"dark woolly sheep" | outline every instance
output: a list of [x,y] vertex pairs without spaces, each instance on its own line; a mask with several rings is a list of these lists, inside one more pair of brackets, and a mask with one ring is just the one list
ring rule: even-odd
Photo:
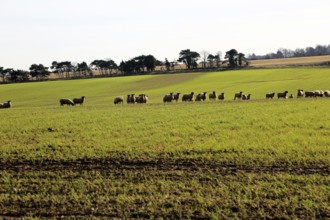
[[147,103],[148,99],[148,98],[149,97],[144,94],[140,94],[140,95],[136,97],[135,101],[138,103]]
[[244,93],[242,96],[242,100],[250,100],[250,98],[251,94],[245,95]]
[[306,91],[305,93],[305,97],[315,97],[315,92],[311,91]]
[[131,100],[130,94],[128,94],[126,100],[127,104],[130,104]]
[[304,95],[304,90],[300,89],[298,89],[297,96],[297,98],[303,97]]
[[136,100],[135,94],[130,94],[132,95],[127,95],[127,100],[126,98],[127,104],[133,104],[137,101]]
[[236,100],[236,98],[241,99],[242,99],[242,95],[243,93],[241,90],[239,93],[235,93],[234,100]]
[[62,98],[61,100],[60,98],[60,104],[61,106],[66,105],[70,105],[74,106],[76,104],[70,99],[66,98]]
[[193,101],[194,93],[194,92],[189,93],[191,94],[184,94],[182,97],[182,101]]
[[213,92],[209,94],[209,100],[216,100],[217,96],[216,92],[214,90]]
[[172,102],[173,98],[174,99],[172,91],[170,94],[166,94],[163,99],[164,104],[165,103],[168,102]]
[[323,97],[324,96],[324,92],[321,90],[316,90],[314,94],[316,98],[317,97]]
[[114,100],[114,104],[119,104],[119,103],[123,104],[124,100],[125,99],[121,96],[117,96],[119,97],[115,97]]
[[293,99],[294,97],[292,93],[289,97],[289,99]]
[[175,100],[177,102],[179,99],[179,97],[181,93],[177,93],[173,95],[173,100]]
[[74,98],[73,100],[74,104],[78,104],[82,105],[84,103],[85,97],[85,96],[80,97],[82,98]]
[[273,99],[275,95],[275,92],[271,93],[267,93],[266,95],[266,99]]
[[11,101],[8,101],[4,103],[0,103],[0,108],[11,108],[12,104],[11,105]]
[[224,100],[225,98],[224,93],[221,93],[218,97],[219,100]]
[[287,97],[287,95],[288,91],[283,91],[285,92],[281,92],[277,93],[278,100],[279,98],[283,98],[286,99]]
[[202,92],[204,93],[200,93],[196,95],[195,101],[205,101],[206,97],[206,93],[208,92]]

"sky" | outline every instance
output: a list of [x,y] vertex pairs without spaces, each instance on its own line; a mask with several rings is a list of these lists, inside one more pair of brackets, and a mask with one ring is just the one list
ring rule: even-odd
[[168,0],[164,1],[152,0],[50,0],[0,0],[0,66],[7,68],[27,69],[34,63],[50,66],[53,61],[91,62],[96,59],[112,59],[118,64],[123,60],[128,60],[136,56],[150,54],[163,61],[167,58],[170,62],[178,58],[180,50],[189,49],[196,52],[207,51],[214,54],[221,50],[223,56],[229,49],[234,49],[247,55],[251,53],[261,55],[276,51],[280,48],[295,49],[310,46],[314,47],[319,44],[324,45],[330,45],[330,0],[245,0],[227,1],[221,0]]

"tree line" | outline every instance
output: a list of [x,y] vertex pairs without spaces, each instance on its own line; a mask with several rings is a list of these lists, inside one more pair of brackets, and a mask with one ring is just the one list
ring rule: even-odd
[[2,83],[9,82],[24,82],[32,80],[40,81],[43,80],[47,80],[52,73],[59,79],[94,77],[95,74],[103,76],[110,76],[118,74],[137,74],[155,72],[158,66],[157,70],[162,72],[173,71],[181,64],[185,66],[186,70],[230,68],[241,66],[245,66],[249,64],[243,53],[238,53],[238,51],[234,49],[227,51],[223,61],[221,58],[221,52],[219,52],[212,54],[207,51],[203,51],[199,53],[190,49],[180,50],[179,57],[173,61],[169,61],[166,57],[164,61],[157,60],[153,55],[141,55],[126,61],[121,61],[119,65],[111,59],[99,60],[95,60],[88,64],[85,62],[77,63],[69,61],[53,61],[49,67],[45,66],[42,64],[32,64],[28,70],[21,70],[17,69],[0,67],[0,75]]
[[277,52],[273,53],[269,53],[265,55],[248,54],[247,57],[249,60],[268,59],[284,58],[297,57],[317,56],[328,55],[330,55],[330,45],[318,45],[314,47],[298,48],[294,50],[283,48],[278,49]]

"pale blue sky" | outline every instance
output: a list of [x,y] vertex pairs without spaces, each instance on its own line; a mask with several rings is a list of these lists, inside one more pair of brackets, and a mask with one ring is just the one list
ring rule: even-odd
[[223,54],[233,48],[246,54],[250,53],[263,54],[274,52],[279,48],[295,49],[320,44],[330,44],[330,0],[238,0],[234,1],[212,0],[168,0],[164,1],[150,0],[122,0],[118,1],[106,0],[0,0],[0,66],[24,69],[28,69],[31,64],[39,63],[49,66],[54,61],[90,62],[95,59],[103,59],[110,58],[118,63],[122,60],[127,60],[135,56],[151,54],[161,61],[167,58],[171,61],[178,58],[179,52],[183,49],[189,49],[199,52],[206,50],[213,54],[220,50]]

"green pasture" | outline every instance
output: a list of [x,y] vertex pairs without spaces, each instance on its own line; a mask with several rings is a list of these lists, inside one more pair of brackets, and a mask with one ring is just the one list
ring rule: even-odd
[[115,96],[125,96],[133,93],[137,94],[146,93],[149,97],[149,103],[161,103],[164,95],[171,92],[191,93],[192,91],[196,93],[216,91],[218,94],[224,91],[226,100],[232,100],[236,92],[242,91],[247,94],[252,94],[251,99],[264,99],[266,93],[273,92],[281,92],[286,90],[295,95],[297,94],[297,89],[314,90],[318,89],[323,90],[329,89],[330,75],[330,68],[284,68],[282,69],[257,69],[238,71],[206,72],[200,73],[188,73],[157,75],[149,75],[92,79],[72,80],[16,84],[0,85],[0,99],[2,103],[10,99],[15,107],[26,107],[59,106],[59,98],[70,98],[86,96],[86,106],[102,104],[112,104]]
[[[329,89],[330,76],[328,68],[299,68],[294,69],[275,69],[137,76],[0,85],[1,100],[12,99],[13,107],[9,109],[0,109],[1,120],[0,133],[0,218],[87,218],[106,219],[110,218],[209,219],[265,219],[270,218],[293,219],[330,219],[329,197],[330,187],[330,98],[308,98],[277,100],[265,100],[264,93],[288,90],[296,96],[297,89],[313,90],[320,89]],[[227,101],[180,103],[162,103],[163,95],[172,91],[183,93],[213,91],[228,93]],[[113,97],[123,95],[146,93],[150,98],[150,104],[113,105]],[[82,106],[59,106],[58,99],[62,97],[77,97],[86,95],[86,103]],[[234,92],[241,91],[252,94],[252,101],[232,101]]]

